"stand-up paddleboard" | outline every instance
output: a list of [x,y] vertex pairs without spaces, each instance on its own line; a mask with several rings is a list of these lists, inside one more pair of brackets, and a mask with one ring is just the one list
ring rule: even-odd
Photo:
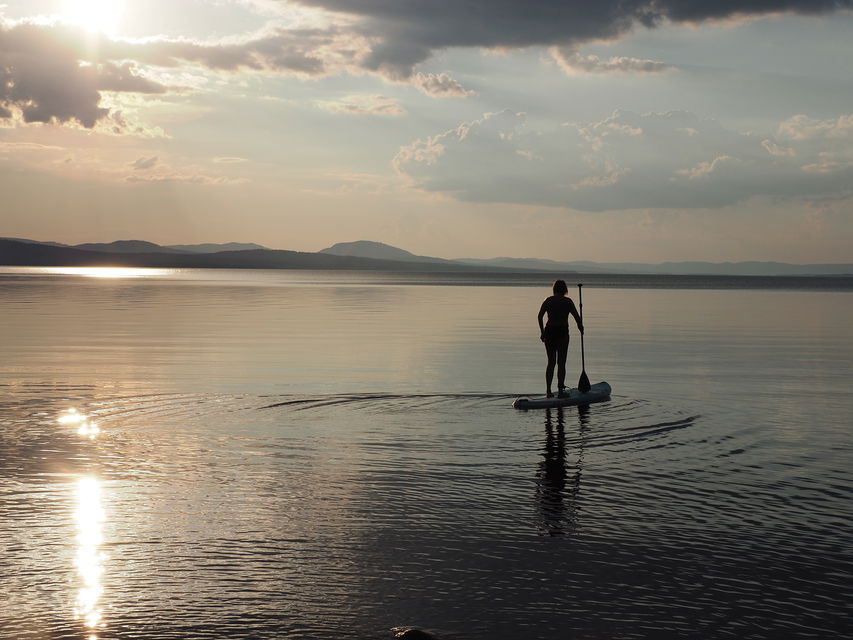
[[601,382],[591,385],[590,390],[584,394],[576,388],[566,389],[562,396],[529,398],[525,397],[517,398],[513,403],[513,408],[522,410],[591,404],[608,400],[611,393],[611,386],[606,382]]

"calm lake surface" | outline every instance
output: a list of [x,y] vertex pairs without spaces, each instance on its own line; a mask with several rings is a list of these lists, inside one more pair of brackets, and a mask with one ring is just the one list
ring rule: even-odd
[[[367,639],[391,638],[391,627],[416,626],[446,639],[850,638],[853,607],[853,433],[853,278],[714,278],[583,276],[586,370],[592,382],[610,381],[612,400],[585,408],[522,412],[510,408],[515,396],[543,393],[544,354],[534,316],[551,287],[547,275],[482,276],[285,271],[103,270],[0,268],[0,590],[0,640]],[[580,371],[579,335],[572,333],[568,381],[575,385]]]

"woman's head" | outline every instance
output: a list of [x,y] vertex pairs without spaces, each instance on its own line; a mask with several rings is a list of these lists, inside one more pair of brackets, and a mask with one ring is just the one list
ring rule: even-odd
[[553,286],[553,295],[567,295],[568,291],[567,285],[565,281],[560,279],[554,281]]

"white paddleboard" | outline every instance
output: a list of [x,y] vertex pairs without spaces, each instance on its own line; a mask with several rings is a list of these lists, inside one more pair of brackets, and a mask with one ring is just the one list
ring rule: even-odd
[[513,408],[525,410],[529,409],[548,408],[566,406],[585,405],[608,400],[611,393],[611,386],[606,382],[600,382],[592,385],[589,391],[585,393],[580,392],[577,388],[566,389],[563,395],[550,398],[542,396],[533,398],[523,397],[517,398],[513,403]]

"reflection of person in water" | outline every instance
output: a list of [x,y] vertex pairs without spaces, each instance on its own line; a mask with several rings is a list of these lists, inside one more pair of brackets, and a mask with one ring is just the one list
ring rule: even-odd
[[553,536],[565,534],[565,509],[564,498],[567,476],[567,471],[563,407],[557,407],[556,430],[552,421],[551,409],[546,409],[545,417],[546,437],[545,444],[542,450],[542,458],[537,476],[537,495],[541,521],[538,527],[541,533]]
[[574,473],[570,474],[571,465],[567,461],[564,408],[557,407],[555,419],[550,408],[545,411],[545,426],[546,436],[536,480],[539,515],[538,529],[543,535],[558,536],[570,533],[578,527],[578,509],[577,500],[580,487],[584,444],[586,437],[588,421],[588,407],[578,407],[578,416],[580,428],[577,444],[577,461]]
[[[538,320],[540,331],[540,339],[544,342],[548,359],[546,370],[547,397],[554,397],[551,390],[555,363],[557,366],[558,396],[563,394],[565,387],[566,361],[569,343],[569,315],[573,317],[580,332],[584,331],[583,325],[573,301],[567,297],[568,289],[565,280],[556,280],[553,284],[553,295],[543,301],[538,314]],[[543,324],[543,318],[547,313],[547,323]]]

